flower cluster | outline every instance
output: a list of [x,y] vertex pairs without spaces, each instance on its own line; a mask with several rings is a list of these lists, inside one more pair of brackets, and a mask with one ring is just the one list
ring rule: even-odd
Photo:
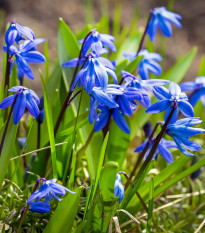
[[[56,184],[57,179],[46,180],[44,179],[41,179],[37,180],[37,183],[41,181],[39,180],[42,180],[42,183],[39,189],[33,193],[31,195],[27,202],[27,204],[30,204],[30,211],[36,212],[39,213],[46,213],[50,211],[51,209],[49,202],[53,199],[53,198],[59,200],[57,201],[61,201],[61,199],[56,195],[65,195],[66,191],[71,193],[74,194],[76,193],[74,192],[73,192],[65,187],[57,183]],[[43,198],[45,199],[42,201],[39,200]],[[35,198],[37,200],[33,202],[32,202]]]

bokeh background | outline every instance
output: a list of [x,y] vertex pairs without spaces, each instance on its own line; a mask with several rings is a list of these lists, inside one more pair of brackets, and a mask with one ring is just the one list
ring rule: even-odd
[[[165,67],[166,69],[173,65],[177,57],[186,53],[194,46],[198,46],[198,52],[190,70],[186,75],[185,80],[193,80],[197,75],[201,58],[205,52],[205,0],[180,0],[176,1],[158,0],[94,0],[20,0],[0,0],[0,12],[1,22],[0,46],[4,45],[4,33],[6,24],[14,18],[16,18],[17,23],[31,27],[35,32],[37,37],[42,37],[48,40],[49,53],[51,60],[51,64],[53,64],[57,56],[57,30],[59,17],[62,17],[64,20],[74,32],[80,31],[88,23],[92,24],[97,23],[103,14],[109,14],[110,22],[110,28],[112,28],[112,21],[114,8],[121,6],[121,25],[129,25],[134,14],[139,14],[139,22],[136,28],[143,27],[145,26],[148,15],[150,9],[157,6],[168,6],[183,17],[182,23],[184,28],[180,29],[174,27],[173,37],[167,40],[167,50],[165,56]],[[42,91],[38,70],[34,65],[35,82],[32,81],[32,87],[39,95]],[[157,51],[157,40],[154,45]],[[41,45],[39,50],[43,51],[43,46]],[[2,62],[2,56],[0,56],[0,62]],[[43,69],[43,64],[39,66]]]

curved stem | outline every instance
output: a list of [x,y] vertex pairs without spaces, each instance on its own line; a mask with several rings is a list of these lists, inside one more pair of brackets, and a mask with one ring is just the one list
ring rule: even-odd
[[63,117],[65,112],[67,108],[67,103],[68,103],[73,92],[72,90],[71,92],[71,88],[73,84],[78,71],[79,65],[80,67],[80,63],[83,53],[82,55],[83,51],[83,48],[85,43],[87,39],[92,33],[92,32],[93,31],[89,32],[87,36],[85,38],[80,51],[77,64],[75,68],[75,69],[72,79],[69,90],[62,106],[56,122],[54,129],[54,135],[56,135],[58,130]]
[[142,49],[146,34],[148,29],[149,23],[151,19],[152,15],[152,11],[151,9],[149,16],[146,26],[141,39],[137,52],[137,56],[141,49]]
[[6,69],[5,78],[4,87],[4,91],[7,90],[8,92],[10,80],[10,73],[11,63],[9,55],[9,50],[7,47],[7,59],[6,57],[7,61]]
[[[21,229],[21,227],[26,216],[27,211],[29,210],[30,204],[31,203],[27,204],[23,209],[22,208],[21,215],[18,228],[16,233],[19,233]],[[31,194],[31,195],[36,191],[41,180],[43,181],[47,181],[46,180],[45,178],[38,178]]]

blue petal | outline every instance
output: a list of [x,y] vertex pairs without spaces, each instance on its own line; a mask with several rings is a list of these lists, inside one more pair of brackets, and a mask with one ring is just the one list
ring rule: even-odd
[[26,98],[24,92],[22,91],[18,96],[16,99],[16,101],[14,105],[13,114],[13,120],[14,124],[18,124],[18,123],[22,117],[25,111],[26,103]]
[[183,146],[187,149],[193,151],[197,151],[201,150],[201,146],[198,144],[185,138],[180,138],[181,140],[182,146]]
[[161,100],[150,106],[146,111],[148,113],[158,113],[164,111],[168,108],[169,108],[170,104],[170,101],[166,99],[165,100]]
[[10,26],[8,30],[6,32],[5,37],[5,41],[8,47],[9,47],[14,44],[16,38],[18,33],[16,29],[13,28],[13,26]]
[[106,90],[108,82],[108,76],[105,70],[107,68],[104,68],[96,59],[94,62],[94,66],[95,72],[101,87],[104,90]]
[[149,23],[147,32],[149,36],[151,41],[153,42],[154,41],[157,30],[158,24],[158,20],[156,16],[152,14],[151,19]]
[[169,99],[170,96],[169,93],[168,89],[164,87],[154,87],[153,92],[153,93],[159,100],[168,99]]
[[29,210],[33,212],[40,213],[48,213],[51,209],[50,204],[44,201],[38,201],[36,202],[32,202],[30,205],[30,206]]
[[177,97],[175,96],[180,96],[181,92],[181,89],[178,84],[177,84],[173,82],[171,82],[169,86],[169,91],[172,96]]
[[32,71],[29,66],[25,59],[22,57],[18,55],[18,57],[16,54],[16,62],[18,66],[18,67],[24,75],[31,79],[35,79],[34,78]]
[[119,96],[117,100],[117,104],[118,103],[121,110],[123,114],[131,116],[132,114],[132,110],[129,102],[125,96]]
[[28,27],[19,25],[20,24],[16,23],[16,28],[18,31],[19,32],[25,36],[30,40],[33,41],[31,40],[35,39],[35,35],[33,31],[33,30]]
[[36,101],[34,101],[33,97],[29,94],[31,93],[27,93],[26,96],[26,107],[30,113],[33,117],[38,118],[39,114],[39,109],[36,103]]
[[116,52],[116,48],[113,42],[112,44],[113,39],[114,41],[114,37],[111,36],[106,34],[99,34],[100,39],[104,46],[108,47],[110,49],[114,52]]
[[[178,112],[179,114],[178,108],[176,108],[169,122],[169,124],[175,123],[177,121],[178,117]],[[173,109],[171,105],[170,105],[168,109],[166,110],[164,118],[164,121],[166,121],[170,114],[172,110]]]
[[189,156],[193,156],[193,154],[192,154],[186,150],[181,146],[181,140],[177,137],[173,137],[173,138],[181,152],[186,155]]
[[178,104],[178,106],[183,115],[187,117],[194,117],[194,110],[192,106],[189,102],[185,101],[180,101]]
[[29,63],[41,63],[45,62],[46,59],[45,59],[44,55],[37,51],[28,51],[30,52],[22,53],[21,52],[21,56]]
[[159,22],[159,26],[161,31],[164,36],[169,37],[172,35],[172,28],[169,22],[164,19],[161,15],[158,15]]
[[108,108],[107,109],[107,110],[100,113],[99,118],[99,120],[95,122],[94,126],[95,132],[96,132],[102,129],[106,126],[107,123],[109,118],[109,114],[110,112]]
[[115,108],[113,111],[113,118],[116,123],[120,128],[121,130],[128,134],[130,133],[130,130],[128,125],[126,121],[123,117],[119,111],[120,110]]
[[172,23],[178,27],[181,28],[182,26],[179,20],[180,19],[181,19],[183,18],[179,15],[175,13],[167,11],[163,11],[161,14],[166,20]]
[[139,152],[143,151],[143,150],[145,147],[148,141],[147,139],[146,141],[137,147],[134,151],[135,152]]
[[165,85],[171,82],[169,80],[155,79],[150,79],[148,80],[141,80],[141,85],[146,86],[156,86],[154,87]]
[[200,90],[195,91],[191,96],[189,100],[190,104],[194,107],[197,103],[201,96],[205,94],[204,93],[203,91],[199,89]]
[[99,57],[97,58],[100,63],[104,66],[112,70],[115,70],[115,68],[112,63],[113,62],[110,62],[107,58],[101,57]]
[[2,101],[0,105],[0,109],[4,109],[12,105],[15,98],[16,94],[12,95],[11,95],[7,97]]
[[78,58],[74,58],[64,63],[62,63],[62,66],[65,67],[76,67],[79,59]]
[[19,92],[17,91],[21,90],[25,88],[22,86],[15,86],[11,88],[7,91],[12,92]]
[[34,41],[26,41],[19,47],[21,52],[27,52],[35,47],[39,44],[45,42],[45,39],[41,38],[37,38],[37,39],[32,40]]
[[171,152],[161,143],[159,143],[158,148],[159,152],[164,158],[168,163],[172,163],[173,161],[173,157]]
[[83,68],[85,69],[82,69],[78,72],[76,76],[73,84],[71,88],[71,91],[73,91],[76,85],[79,80],[80,79],[81,79],[83,75],[87,70],[87,68]]
[[180,84],[180,87],[182,91],[191,91],[195,90],[195,83],[193,80],[192,82],[190,81],[188,82],[184,82]]

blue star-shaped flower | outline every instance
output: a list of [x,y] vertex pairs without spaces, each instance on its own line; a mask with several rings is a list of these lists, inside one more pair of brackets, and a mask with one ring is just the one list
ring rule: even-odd
[[119,203],[121,203],[123,199],[124,195],[124,188],[121,182],[121,178],[120,174],[117,174],[114,187],[114,195],[119,198]]
[[[174,141],[170,141],[163,138],[162,138],[158,146],[157,150],[154,155],[153,158],[153,159],[157,160],[159,153],[168,163],[172,163],[173,162],[173,158],[172,154],[169,150],[169,148],[178,148],[175,142]],[[146,141],[136,148],[134,152],[139,152],[143,151],[148,141],[148,138]],[[153,143],[152,141],[149,145],[149,148],[145,156],[145,160],[146,159],[152,147]]]
[[58,200],[62,200],[56,195],[64,195],[66,192],[67,191],[73,194],[75,194],[75,192],[73,192],[65,187],[57,183],[56,184],[57,179],[53,179],[49,180],[43,181],[39,189],[30,196],[27,202],[27,204],[30,204],[35,198],[37,202],[38,201],[40,200],[38,199],[45,198],[46,201],[50,201],[53,197],[54,198]]
[[200,99],[204,107],[205,107],[205,77],[203,76],[199,76],[201,77],[197,77],[194,81],[183,82],[185,83],[180,84],[182,91],[193,91],[189,100],[192,106],[195,106],[199,99]]
[[30,40],[33,41],[35,39],[35,35],[32,29],[28,28],[30,27],[22,26],[20,25],[15,22],[15,18],[14,20],[12,20],[11,24],[6,32],[5,37],[6,45],[9,47],[14,44],[15,40],[18,45],[20,40],[26,40],[21,36],[24,36]]
[[13,120],[14,124],[18,124],[24,113],[26,108],[27,108],[30,113],[33,117],[38,118],[39,114],[39,110],[38,106],[39,102],[39,99],[35,92],[27,88],[20,86],[15,86],[8,90],[11,92],[18,92],[15,94],[11,95],[7,97],[2,101],[0,105],[0,109],[4,109],[12,105],[15,99],[15,102],[13,110]]
[[[162,71],[161,66],[156,62],[158,62],[162,61],[162,57],[157,53],[151,53],[144,49],[145,50],[141,50],[138,54],[139,56],[143,55],[143,57],[139,64],[137,68],[139,74],[142,79],[145,80],[149,79],[149,73],[153,73],[153,74],[158,76],[161,75]],[[125,58],[126,58],[131,61],[135,59],[137,55],[137,53],[131,52],[127,52],[123,54]]]
[[194,111],[192,106],[188,101],[187,95],[181,91],[180,86],[173,82],[171,82],[169,86],[169,90],[164,87],[154,87],[153,91],[154,95],[161,101],[159,101],[149,107],[146,111],[148,113],[158,113],[166,110],[165,116],[164,119],[166,121],[173,108],[174,105],[178,107],[176,108],[170,122],[171,123],[175,122],[178,118],[178,109],[179,108],[182,113],[184,116],[189,117],[193,117],[194,115]]
[[169,124],[165,132],[174,139],[175,142],[182,153],[188,156],[192,156],[194,155],[183,148],[185,148],[192,151],[197,151],[201,150],[201,146],[198,144],[194,142],[189,140],[189,138],[193,136],[201,133],[205,133],[205,130],[200,128],[194,128],[191,126],[195,126],[201,123],[202,121],[198,119],[200,118],[194,117],[190,118],[186,118],[179,120],[172,124]]
[[[14,57],[15,57],[16,61],[11,63],[13,64],[12,65],[16,62],[17,64],[18,72],[19,75],[22,76],[22,74],[31,79],[34,79],[34,77],[31,69],[28,64],[29,63],[41,63],[45,62],[45,58],[40,52],[36,51],[36,46],[40,43],[44,42],[45,40],[46,39],[38,38],[36,39],[32,40],[34,41],[27,40],[23,43],[17,48],[13,45],[12,44],[9,48],[9,52],[11,57],[10,60]],[[7,52],[7,46],[3,46],[4,52]]]
[[158,26],[164,36],[169,37],[172,35],[172,28],[171,23],[175,25],[180,28],[182,27],[182,26],[179,20],[183,19],[182,18],[181,16],[175,13],[171,12],[166,9],[166,7],[156,7],[158,8],[154,8],[151,13],[151,19],[149,23],[147,33],[149,36],[151,41],[153,42],[157,31]]

